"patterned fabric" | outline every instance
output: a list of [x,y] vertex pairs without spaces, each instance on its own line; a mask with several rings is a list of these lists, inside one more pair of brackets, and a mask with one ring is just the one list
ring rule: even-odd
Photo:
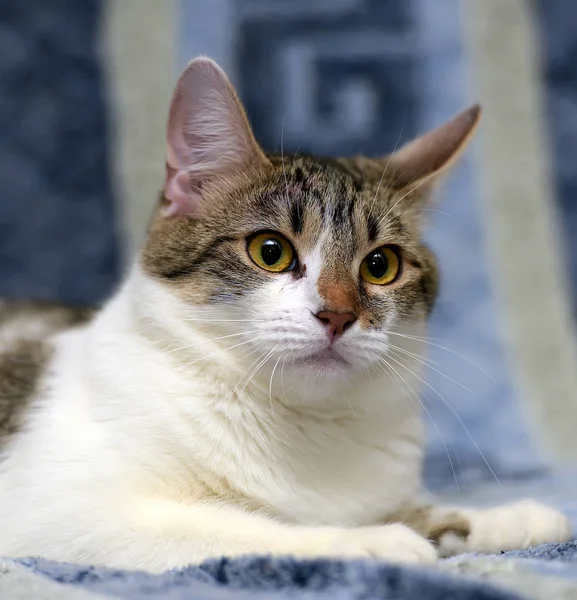
[[[423,350],[434,362],[434,368],[425,369],[427,382],[423,387],[423,400],[428,408],[431,442],[426,474],[430,487],[450,486],[456,490],[480,480],[490,481],[536,469],[537,457],[523,421],[523,415],[512,387],[498,323],[498,308],[491,282],[484,231],[480,189],[481,177],[474,147],[469,149],[438,195],[438,204],[429,215],[429,239],[439,258],[442,278],[440,296],[432,318],[430,333],[432,344],[423,345]],[[421,132],[433,128],[478,99],[470,88],[470,65],[464,45],[460,0],[412,0],[418,40],[414,53],[419,65],[419,79],[412,84],[419,101],[417,109]]]
[[414,21],[409,13],[410,4],[391,0],[326,0],[319,2],[296,0],[290,3],[240,0],[236,25],[236,80],[257,138],[268,150],[279,151],[282,138],[284,150],[327,155],[364,153],[373,155],[385,152],[397,143],[409,139],[416,131],[416,98],[412,84],[416,74],[416,61],[412,46],[414,35]]
[[572,600],[577,593],[576,543],[547,545],[525,552],[511,552],[499,557],[462,557],[443,561],[434,569],[420,569],[367,561],[347,562],[321,560],[299,561],[287,558],[250,557],[209,561],[198,567],[194,566],[157,575],[80,566],[35,559],[16,561],[0,560],[0,595],[4,598],[60,598],[72,600],[95,600],[107,598],[178,600],[188,598],[208,600],[288,600],[296,597],[309,600],[336,598],[343,600],[446,600]]
[[0,182],[2,193],[0,208],[0,297],[54,299],[75,303],[90,303],[104,298],[117,280],[119,265],[113,202],[109,172],[104,91],[98,53],[98,32],[101,4],[100,0],[85,0],[75,3],[59,0],[3,0],[0,4],[0,79],[3,83],[0,98]]
[[577,300],[577,213],[577,71],[577,36],[575,26],[577,22],[577,5],[571,0],[557,0],[553,2],[546,0],[538,0],[535,4],[542,33],[543,60],[546,82],[545,89],[548,113],[548,127],[554,158],[553,162],[560,203],[559,213],[565,235],[566,249],[565,261],[568,267],[572,284],[574,301]]

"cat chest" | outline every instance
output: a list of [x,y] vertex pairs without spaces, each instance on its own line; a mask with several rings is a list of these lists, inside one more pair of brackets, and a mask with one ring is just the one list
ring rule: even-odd
[[305,524],[327,524],[360,525],[378,521],[396,509],[417,493],[419,485],[420,461],[420,448],[405,441],[385,438],[381,435],[370,436],[359,439],[349,431],[347,436],[337,431],[303,435],[302,428],[298,436],[282,436],[237,435],[227,439],[227,443],[215,448],[205,457],[214,478],[227,483],[219,486],[223,494],[233,501],[239,501],[253,508],[266,511],[290,522]]

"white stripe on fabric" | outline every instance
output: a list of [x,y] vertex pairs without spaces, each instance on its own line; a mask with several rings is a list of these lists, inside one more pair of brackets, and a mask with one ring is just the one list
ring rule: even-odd
[[549,145],[545,129],[540,51],[532,2],[525,0],[463,0],[464,34],[473,67],[474,84],[484,109],[481,129],[481,146],[483,210],[493,281],[502,312],[502,324],[521,401],[527,404],[545,447],[553,459],[569,463],[577,457],[577,437],[574,432],[577,421],[577,352],[574,323],[571,315],[569,293],[562,257],[561,238],[555,210],[555,195],[551,172]]
[[119,199],[127,259],[131,260],[142,241],[150,215],[164,181],[166,123],[171,93],[176,82],[177,54],[177,0],[106,0],[102,31],[105,68],[107,75],[111,118],[110,131],[112,141],[111,158],[117,193]]

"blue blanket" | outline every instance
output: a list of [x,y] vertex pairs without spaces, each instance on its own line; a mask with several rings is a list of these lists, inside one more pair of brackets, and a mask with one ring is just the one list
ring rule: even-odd
[[295,597],[319,600],[325,598],[354,599],[416,599],[444,600],[450,596],[456,600],[512,600],[516,594],[497,589],[482,582],[461,579],[449,582],[448,576],[431,570],[417,570],[389,565],[364,562],[311,561],[303,562],[287,559],[275,559],[255,557],[232,560],[223,559],[158,576],[141,573],[130,573],[32,560],[24,561],[27,566],[62,583],[81,585],[87,589],[107,595],[133,599],[146,598],[178,599],[182,598],[242,600],[252,598],[267,600],[282,600]]
[[[537,598],[561,600],[574,597],[577,592],[577,542],[559,545],[545,545],[528,551],[507,553],[499,557],[464,557],[443,561],[437,568],[419,569],[367,561],[349,562],[319,560],[307,561],[261,557],[209,561],[200,566],[154,575],[64,564],[37,559],[21,560],[20,564],[37,574],[62,584],[59,597],[81,598],[99,597],[137,599],[225,599],[246,600],[259,597],[263,600],[282,600],[296,597],[313,600],[331,599],[434,600],[509,600],[524,598]],[[74,590],[64,586],[80,586],[89,596],[76,596]],[[0,591],[3,572],[10,571],[10,564],[0,568]],[[36,578],[34,586],[42,588],[43,578]]]

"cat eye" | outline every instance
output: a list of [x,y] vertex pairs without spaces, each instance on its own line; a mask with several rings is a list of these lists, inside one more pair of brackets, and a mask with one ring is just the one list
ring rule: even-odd
[[265,270],[270,272],[279,273],[289,270],[294,267],[296,261],[294,249],[288,240],[280,234],[272,232],[266,232],[257,234],[248,239],[247,250],[251,259],[256,265]]
[[400,262],[398,252],[389,246],[383,246],[368,254],[361,264],[360,271],[361,276],[366,282],[377,285],[384,285],[392,283],[398,277],[400,270]]

